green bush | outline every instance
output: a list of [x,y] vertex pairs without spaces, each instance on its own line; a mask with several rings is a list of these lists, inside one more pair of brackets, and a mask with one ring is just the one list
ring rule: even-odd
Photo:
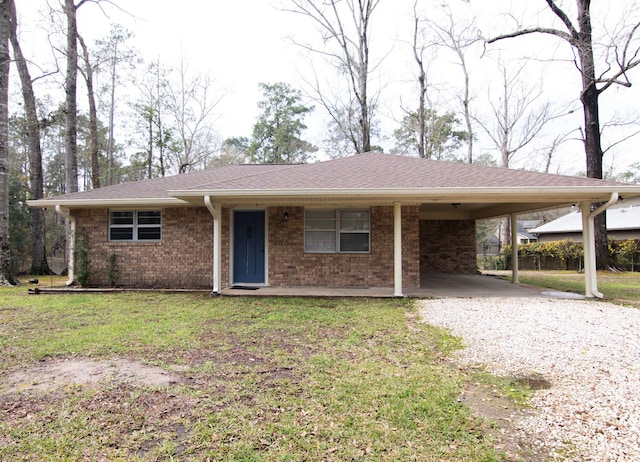
[[108,283],[110,287],[116,287],[119,276],[119,273],[117,265],[117,254],[113,253],[109,255],[108,269],[108,273],[107,275],[108,279]]
[[[518,254],[520,258],[527,257],[532,257],[539,260],[552,259],[563,261],[570,261],[581,260],[584,256],[584,252],[582,243],[572,241],[566,240],[547,242],[537,242],[526,244],[522,244],[518,246]],[[640,239],[629,239],[622,241],[617,241],[610,238],[608,242],[608,246],[611,258],[615,265],[635,271],[635,263],[638,262],[640,267]],[[502,253],[506,261],[510,261],[512,254],[512,245],[503,246]]]
[[76,263],[75,276],[78,282],[82,287],[86,287],[89,285],[92,273],[89,257],[89,241],[87,236],[83,235],[80,239],[77,239],[75,249],[75,261]]

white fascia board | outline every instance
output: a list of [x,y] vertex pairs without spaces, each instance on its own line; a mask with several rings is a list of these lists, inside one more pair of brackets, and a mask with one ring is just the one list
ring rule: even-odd
[[171,197],[192,198],[210,196],[220,199],[237,198],[260,198],[279,199],[309,197],[324,197],[365,198],[369,196],[408,197],[418,198],[431,202],[450,202],[454,199],[464,200],[468,202],[484,202],[488,199],[494,201],[499,198],[501,202],[511,202],[515,200],[523,202],[538,202],[543,198],[548,201],[561,202],[583,200],[599,200],[608,199],[612,192],[619,192],[628,196],[640,196],[640,186],[628,185],[608,185],[598,187],[578,187],[574,186],[554,187],[464,188],[411,188],[407,189],[399,188],[361,189],[357,188],[341,189],[285,189],[281,190],[263,189],[183,190],[167,191]]
[[68,200],[51,198],[36,200],[31,200],[27,201],[27,205],[34,207],[47,208],[45,209],[53,208],[57,205],[68,209],[85,208],[115,208],[119,207],[126,208],[154,207],[173,206],[183,206],[191,204],[181,200],[170,196],[165,198],[141,198],[137,199],[133,198],[123,199],[96,199]]

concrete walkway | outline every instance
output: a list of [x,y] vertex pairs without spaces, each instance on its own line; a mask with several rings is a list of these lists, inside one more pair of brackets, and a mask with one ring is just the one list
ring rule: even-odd
[[[584,298],[580,295],[553,291],[548,289],[520,284],[514,284],[499,277],[487,275],[466,275],[433,274],[423,276],[420,288],[405,288],[404,296],[418,298],[479,297],[543,297],[566,298]],[[284,287],[262,287],[258,288],[224,288],[221,295],[240,296],[295,296],[328,297],[363,297],[390,298],[394,296],[393,288],[366,288],[362,289],[344,288],[298,287],[288,288]]]

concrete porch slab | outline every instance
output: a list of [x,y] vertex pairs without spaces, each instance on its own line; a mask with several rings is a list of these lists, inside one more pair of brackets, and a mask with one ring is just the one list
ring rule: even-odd
[[[488,275],[467,275],[431,274],[423,276],[420,288],[407,288],[403,291],[405,296],[414,298],[487,297],[539,297],[562,298],[583,298],[579,295],[555,291],[544,288],[512,283],[499,277]],[[392,298],[394,293],[393,288],[364,288],[360,289],[348,288],[297,287],[261,287],[257,288],[223,288],[221,295],[238,296],[264,296],[341,297],[361,297]]]

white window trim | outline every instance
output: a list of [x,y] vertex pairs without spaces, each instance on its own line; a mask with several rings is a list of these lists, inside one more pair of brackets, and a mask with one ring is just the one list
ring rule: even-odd
[[[304,235],[303,252],[309,254],[371,254],[371,208],[305,208],[304,215]],[[313,230],[307,230],[306,226],[307,214],[308,209],[310,211],[333,211],[335,215],[336,225],[335,233],[336,245],[336,251],[317,251],[307,250],[306,244],[307,236],[307,231],[315,231]],[[369,230],[356,230],[342,231],[340,221],[340,212],[344,210],[355,211],[367,211],[369,216]],[[340,250],[341,234],[368,234],[368,250],[364,251],[346,251]],[[331,230],[321,230],[324,231],[333,231]]]
[[[161,242],[163,237],[163,224],[162,211],[155,209],[133,210],[122,209],[122,210],[115,209],[113,210],[109,210],[108,217],[108,241],[116,243],[131,242]],[[116,224],[116,225],[111,224],[111,212],[133,212],[133,224],[129,225]],[[138,215],[141,212],[159,212],[160,216],[160,224],[139,224]],[[160,227],[160,239],[138,239],[138,228],[155,228]],[[132,239],[111,239],[111,228],[132,228]]]

